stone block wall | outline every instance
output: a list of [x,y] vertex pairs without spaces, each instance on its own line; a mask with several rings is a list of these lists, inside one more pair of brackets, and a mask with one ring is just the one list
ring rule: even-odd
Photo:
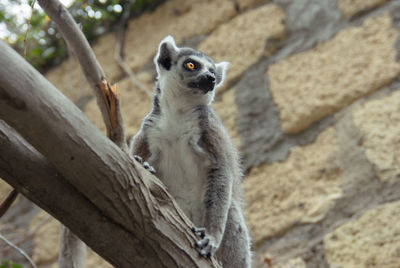
[[[400,61],[400,0],[190,0],[169,0],[153,11],[129,22],[125,44],[125,59],[143,85],[151,90],[155,75],[152,59],[160,39],[171,33],[180,45],[196,47],[218,61],[226,60],[231,62],[226,85],[218,91],[214,106],[241,152],[246,176],[243,184],[246,202],[246,217],[253,239],[254,267],[400,267],[400,132]],[[123,114],[129,136],[139,129],[141,119],[150,111],[150,96],[132,84],[113,59],[116,40],[113,34],[106,34],[93,47],[109,78],[117,83],[121,95]],[[76,60],[68,60],[45,75],[72,100],[80,105],[91,120],[104,132],[99,112],[90,90],[78,68]],[[57,241],[56,231],[36,233],[31,252],[41,267],[55,267],[56,246],[44,247],[45,241]],[[109,267],[97,257],[89,256],[88,267]],[[56,228],[56,222],[51,220],[42,228]],[[51,247],[53,253],[42,258],[41,252],[50,252]]]

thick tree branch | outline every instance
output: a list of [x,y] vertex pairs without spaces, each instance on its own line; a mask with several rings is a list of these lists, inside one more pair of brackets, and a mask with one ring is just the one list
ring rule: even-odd
[[[10,127],[0,120],[0,177],[6,181],[33,202],[62,222],[82,239],[96,252],[102,252],[102,256],[111,263],[117,267],[128,267],[129,263],[133,267],[140,264],[143,268],[150,264],[145,259],[133,258],[128,258],[125,256],[144,256],[140,241],[139,241],[120,225],[109,219],[86,198],[70,184],[58,172],[43,156]],[[137,247],[118,247],[116,241],[120,241],[129,245],[137,245]]]
[[77,58],[88,81],[95,93],[98,105],[101,111],[107,131],[108,137],[124,150],[127,150],[126,140],[123,125],[122,115],[120,109],[119,101],[116,92],[106,79],[105,75],[92,50],[87,40],[66,8],[57,0],[38,0],[40,5],[51,19],[56,23],[58,29],[61,33],[68,44],[69,48],[73,51]]
[[[142,247],[141,254],[136,256],[127,255],[122,259],[137,259],[137,263],[152,262],[151,267],[203,267],[218,266],[215,259],[208,260],[199,258],[197,250],[193,246],[197,238],[190,230],[193,225],[178,207],[161,182],[136,163],[126,152],[121,150],[109,140],[83,115],[81,111],[58,91],[50,83],[4,42],[0,42],[0,62],[8,62],[0,66],[0,117],[16,130],[45,157],[60,173],[71,184],[88,199],[102,212],[105,218],[123,227],[128,232],[131,239],[130,243],[116,241],[115,248],[126,247],[138,252],[137,247]],[[119,267],[132,267],[123,263],[113,260],[113,264]],[[67,220],[70,215],[58,219],[68,227]],[[70,229],[86,242],[85,238],[72,228]],[[102,251],[98,250],[99,255],[104,255]],[[48,191],[53,190],[43,185]],[[109,232],[110,237],[114,232]],[[73,215],[78,217],[79,213]]]

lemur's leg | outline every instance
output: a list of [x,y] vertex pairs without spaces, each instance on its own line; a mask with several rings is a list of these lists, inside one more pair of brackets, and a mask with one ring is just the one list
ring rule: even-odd
[[227,223],[225,230],[224,236],[220,247],[217,253],[217,258],[223,263],[223,267],[238,268],[250,268],[251,266],[250,236],[241,211],[240,205],[233,202],[231,209],[230,207]]
[[203,226],[200,228],[193,227],[192,230],[199,235],[201,239],[196,244],[196,246],[201,249],[199,254],[204,257],[209,257],[214,255],[221,243],[226,227],[226,223],[228,215],[228,211],[231,203],[232,179],[228,178],[231,176],[225,167],[220,166],[212,169],[209,176],[208,181],[209,181],[205,196],[205,209]]
[[136,161],[137,161],[144,166],[143,167],[153,174],[155,174],[156,170],[146,161],[143,159],[147,159],[150,154],[148,147],[148,145],[144,135],[142,131],[139,131],[138,133],[129,140],[129,151]]

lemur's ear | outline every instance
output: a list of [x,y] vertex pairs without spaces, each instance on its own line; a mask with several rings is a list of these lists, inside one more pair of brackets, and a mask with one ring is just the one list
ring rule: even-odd
[[159,71],[159,68],[163,68],[167,70],[169,70],[170,69],[172,60],[175,60],[179,52],[179,48],[176,45],[174,38],[170,35],[169,35],[163,39],[160,43],[157,54],[156,55],[154,59],[155,64],[157,68],[157,71]]
[[216,87],[222,86],[224,82],[226,77],[226,72],[228,68],[230,63],[225,61],[216,64]]

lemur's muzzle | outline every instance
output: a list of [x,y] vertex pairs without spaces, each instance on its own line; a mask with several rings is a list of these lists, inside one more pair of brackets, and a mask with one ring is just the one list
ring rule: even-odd
[[204,93],[205,94],[214,89],[216,80],[215,75],[211,74],[207,74],[201,76],[194,81],[191,82],[187,85],[192,88],[197,88],[203,91]]

